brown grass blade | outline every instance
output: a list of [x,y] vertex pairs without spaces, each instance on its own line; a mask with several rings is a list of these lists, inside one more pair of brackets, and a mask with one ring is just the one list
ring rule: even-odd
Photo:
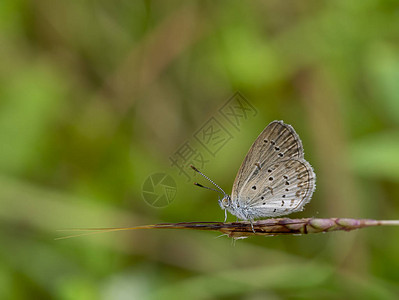
[[106,228],[88,228],[66,229],[59,231],[86,231],[88,232],[56,238],[56,240],[101,233],[108,232],[147,229],[184,229],[214,231],[218,231],[232,238],[245,238],[251,236],[293,235],[337,231],[349,231],[362,228],[376,226],[399,226],[399,220],[383,220],[361,219],[339,218],[318,219],[314,218],[292,219],[286,218],[279,218],[275,219],[270,219],[260,220],[253,222],[253,232],[250,222],[246,221],[226,223],[220,222],[192,222],[170,223],[165,223],[132,227]]

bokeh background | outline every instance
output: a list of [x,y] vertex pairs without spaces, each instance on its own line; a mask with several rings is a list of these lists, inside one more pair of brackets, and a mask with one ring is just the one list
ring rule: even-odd
[[[399,228],[370,228],[359,231],[300,236],[260,237],[237,241],[234,246],[228,237],[216,238],[219,233],[170,230],[155,230],[108,233],[58,241],[53,238],[64,234],[56,229],[79,227],[113,227],[184,221],[219,221],[225,218],[217,203],[217,194],[192,186],[193,181],[205,182],[196,176],[189,180],[171,165],[171,157],[188,141],[208,159],[202,170],[229,192],[240,164],[253,141],[269,122],[276,119],[292,124],[303,140],[306,158],[314,167],[317,177],[317,190],[305,210],[291,217],[338,217],[399,219],[399,10],[396,1],[216,1],[97,1],[3,0],[0,4],[0,293],[0,299],[257,299],[305,299],[314,298],[395,299],[399,293]],[[160,172],[171,176],[176,184],[176,196],[169,205],[159,209],[145,202],[142,193],[143,184],[149,175]],[[213,156],[195,143],[195,133],[212,117],[224,125],[233,138]],[[257,111],[235,128],[220,115],[220,109],[238,90]],[[163,193],[161,185],[153,193]]]

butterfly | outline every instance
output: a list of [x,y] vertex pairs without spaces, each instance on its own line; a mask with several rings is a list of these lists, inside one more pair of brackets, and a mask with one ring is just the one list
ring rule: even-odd
[[225,222],[228,212],[242,220],[250,221],[252,226],[254,219],[280,216],[303,210],[304,206],[310,201],[315,188],[316,176],[311,165],[304,158],[302,142],[293,127],[281,121],[273,121],[262,131],[250,148],[239,169],[234,182],[231,195],[226,193],[213,181],[192,165],[193,169],[215,185],[217,189],[209,188],[198,183],[194,184],[223,194],[223,198],[218,201],[220,206],[225,212]]

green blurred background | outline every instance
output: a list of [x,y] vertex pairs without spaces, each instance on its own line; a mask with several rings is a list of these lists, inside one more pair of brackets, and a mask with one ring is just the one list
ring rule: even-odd
[[[171,165],[170,159],[184,143],[194,141],[194,134],[212,117],[221,122],[233,137],[215,156],[207,154],[208,163],[201,169],[229,192],[237,171],[250,145],[268,123],[276,119],[291,123],[303,140],[306,158],[314,167],[317,177],[317,190],[305,210],[289,217],[338,217],[399,219],[399,9],[396,1],[315,1],[98,1],[2,0],[0,4],[0,208],[0,299],[253,299],[303,299],[314,298],[395,299],[399,293],[399,228],[371,228],[349,233],[343,232],[305,236],[260,237],[237,241],[234,247],[230,239],[211,232],[155,230],[111,233],[58,241],[52,240],[61,234],[56,229],[78,227],[113,227],[184,221],[222,221],[225,215],[217,203],[217,194],[191,185],[198,177],[189,180]],[[176,181],[177,193],[174,201],[164,208],[152,207],[142,199],[142,186],[149,175],[159,172],[168,174]],[[226,122],[219,110],[238,90],[253,106],[258,113],[246,119],[237,130]]]

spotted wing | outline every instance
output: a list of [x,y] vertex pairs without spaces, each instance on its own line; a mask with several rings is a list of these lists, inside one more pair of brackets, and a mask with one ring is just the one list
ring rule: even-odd
[[315,175],[311,166],[307,161],[302,158],[293,158],[287,160],[275,162],[268,166],[257,170],[257,175],[247,182],[243,187],[244,193],[238,198],[239,204],[246,212],[248,219],[279,216],[302,210],[305,204],[309,202],[315,189]]
[[234,201],[238,198],[249,181],[254,180],[254,176],[259,177],[258,174],[259,170],[264,169],[279,161],[282,161],[293,158],[303,159],[303,150],[302,143],[298,135],[293,128],[293,127],[280,121],[273,121],[262,131],[249,150],[238,172],[232,188],[232,200]]

